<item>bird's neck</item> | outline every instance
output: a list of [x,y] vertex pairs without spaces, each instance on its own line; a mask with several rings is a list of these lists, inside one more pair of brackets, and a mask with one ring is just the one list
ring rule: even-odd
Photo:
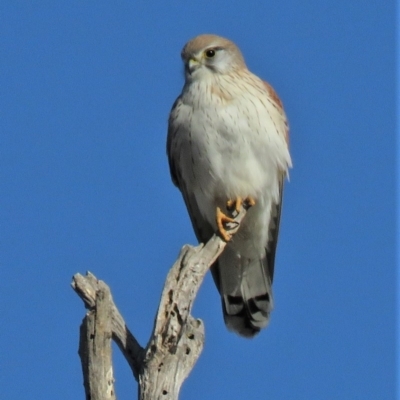
[[201,77],[201,79],[186,80],[182,94],[182,98],[185,103],[192,103],[193,106],[201,106],[205,104],[209,105],[229,103],[235,99],[239,95],[235,89],[236,85],[232,85],[232,76],[217,74],[208,75],[210,76]]

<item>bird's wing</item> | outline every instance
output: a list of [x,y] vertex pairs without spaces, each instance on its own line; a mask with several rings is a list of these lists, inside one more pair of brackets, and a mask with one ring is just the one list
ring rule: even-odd
[[204,243],[210,239],[214,232],[212,227],[203,217],[201,213],[195,197],[188,189],[188,186],[182,176],[180,166],[179,159],[181,155],[180,150],[177,146],[177,137],[180,133],[180,126],[175,121],[175,115],[174,110],[179,106],[180,98],[178,98],[173,105],[169,120],[167,142],[167,153],[171,177],[174,184],[178,187],[182,194],[185,202],[195,234],[199,242]]
[[[284,179],[287,174],[285,170],[279,177],[279,198],[278,202],[273,202],[271,209],[271,216],[268,229],[269,230],[268,241],[266,247],[266,258],[269,274],[272,282],[274,270],[274,265],[276,249],[279,231],[280,219],[282,204]],[[268,94],[268,98],[270,103],[277,111],[281,118],[283,125],[283,129],[276,131],[283,136],[287,146],[289,145],[289,126],[287,118],[283,108],[282,102],[272,86],[268,82],[263,81],[266,90]]]
[[269,223],[268,232],[268,240],[266,246],[266,258],[268,271],[272,284],[274,272],[274,266],[279,230],[281,213],[283,194],[284,175],[282,175],[279,180],[279,201],[276,203],[272,203],[271,210],[271,215]]
[[285,128],[283,133],[286,144],[289,145],[289,126],[286,115],[283,108],[283,104],[276,92],[270,84],[264,81],[263,81],[266,91],[267,91],[270,103],[273,105],[281,116],[284,124]]

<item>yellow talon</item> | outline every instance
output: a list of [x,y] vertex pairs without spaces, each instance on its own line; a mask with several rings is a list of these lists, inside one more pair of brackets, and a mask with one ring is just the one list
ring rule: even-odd
[[[235,219],[232,218],[223,213],[218,206],[216,209],[216,220],[219,233],[223,240],[227,242],[231,240],[232,236],[233,235],[229,234],[225,228],[225,223],[236,223]],[[233,200],[231,199],[227,201],[226,206],[229,211],[234,211],[238,214],[240,213],[241,207],[244,207],[246,210],[252,206],[253,206],[257,203],[252,197],[248,196],[244,200],[240,197],[237,197]]]
[[224,241],[228,242],[231,240],[232,236],[226,230],[224,226],[225,223],[234,222],[236,221],[234,219],[229,217],[223,213],[219,207],[217,207],[216,212],[216,219],[218,230],[220,234]]
[[243,201],[241,197],[237,197],[236,199],[232,200],[233,199],[228,200],[226,204],[228,210],[234,210],[238,213],[239,213],[242,206],[246,208],[247,209],[256,204],[255,200],[252,197],[248,196]]
[[227,209],[230,210],[235,210],[238,214],[240,211],[241,206],[242,204],[242,198],[240,197],[238,197],[234,200],[231,199],[227,201]]
[[248,197],[244,200],[245,206],[245,207],[249,207],[248,208],[253,206],[257,203],[256,202],[253,198],[249,196],[250,197]]

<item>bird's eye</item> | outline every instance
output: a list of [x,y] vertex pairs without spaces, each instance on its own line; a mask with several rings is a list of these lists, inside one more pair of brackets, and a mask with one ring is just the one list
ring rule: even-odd
[[215,51],[216,50],[210,49],[206,51],[205,54],[207,58],[212,58],[214,57],[216,53]]

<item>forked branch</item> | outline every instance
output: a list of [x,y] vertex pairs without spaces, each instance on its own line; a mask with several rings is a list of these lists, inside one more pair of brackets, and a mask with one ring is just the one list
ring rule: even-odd
[[[111,340],[115,341],[126,359],[139,386],[139,400],[177,400],[182,384],[194,366],[203,348],[204,342],[204,327],[202,321],[191,316],[192,305],[206,273],[210,267],[222,252],[227,243],[218,236],[214,235],[209,241],[196,247],[185,245],[182,249],[178,258],[169,272],[165,282],[151,337],[145,348],[141,347],[130,331],[114,303],[108,286],[89,272],[84,276],[77,274],[73,277],[72,286],[89,310],[82,323],[81,327],[79,353],[82,365],[86,398],[92,400],[116,400],[111,353]],[[246,213],[246,209],[242,208],[235,217],[234,222],[228,225],[227,230],[232,235],[236,233]]]

